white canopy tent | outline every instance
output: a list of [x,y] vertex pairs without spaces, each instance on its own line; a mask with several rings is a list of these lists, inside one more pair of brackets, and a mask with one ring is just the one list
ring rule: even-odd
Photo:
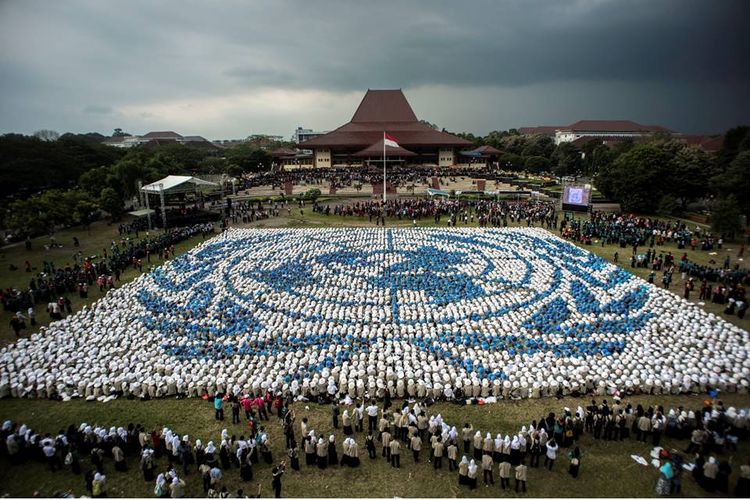
[[168,195],[192,192],[201,191],[207,191],[219,188],[219,184],[194,177],[188,176],[182,176],[170,175],[151,184],[146,185],[141,188],[142,192],[150,194],[161,194]]
[[161,213],[164,231],[167,227],[166,219],[165,196],[177,194],[212,191],[220,188],[220,185],[216,183],[189,176],[182,176],[170,175],[153,183],[146,185],[141,188],[141,192],[145,194],[146,206],[149,229],[151,229],[151,216],[148,195],[153,194],[160,196]]

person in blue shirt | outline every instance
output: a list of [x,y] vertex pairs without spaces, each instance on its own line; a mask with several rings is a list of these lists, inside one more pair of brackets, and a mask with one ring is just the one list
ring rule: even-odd
[[215,420],[224,420],[223,398],[221,393],[215,395],[214,401],[215,415]]

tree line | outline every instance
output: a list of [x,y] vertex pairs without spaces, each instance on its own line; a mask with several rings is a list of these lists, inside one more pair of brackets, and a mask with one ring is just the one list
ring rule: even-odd
[[117,148],[101,144],[104,136],[97,134],[58,134],[53,131],[41,131],[33,136],[10,134],[0,136],[0,201],[0,227],[19,237],[34,236],[53,231],[55,227],[88,224],[107,213],[116,221],[122,216],[127,201],[138,195],[138,181],[147,184],[169,175],[225,174],[235,176],[269,167],[272,159],[266,150],[252,144],[243,144],[227,149],[212,147],[195,147],[178,144],[147,145],[126,149]]

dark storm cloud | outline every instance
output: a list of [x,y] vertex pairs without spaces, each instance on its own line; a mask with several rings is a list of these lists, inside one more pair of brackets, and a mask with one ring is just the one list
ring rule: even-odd
[[715,131],[750,120],[750,65],[745,63],[750,46],[750,33],[743,25],[750,11],[746,1],[649,0],[420,2],[381,1],[376,3],[332,1],[199,2],[195,1],[129,2],[124,9],[107,2],[82,1],[48,2],[18,0],[0,4],[0,131],[30,131],[40,128],[107,131],[117,126],[140,132],[163,127],[215,137],[240,137],[251,131],[288,134],[297,124],[330,129],[349,119],[365,88],[404,88],[417,113],[450,129],[479,132],[533,124],[564,124],[583,118],[627,118],[688,131]]

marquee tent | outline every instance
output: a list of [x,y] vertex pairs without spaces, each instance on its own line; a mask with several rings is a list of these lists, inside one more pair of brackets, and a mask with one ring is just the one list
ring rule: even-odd
[[170,175],[162,179],[142,187],[141,191],[148,194],[160,194],[169,195],[192,192],[213,190],[220,187],[217,183],[206,181],[195,177]]

